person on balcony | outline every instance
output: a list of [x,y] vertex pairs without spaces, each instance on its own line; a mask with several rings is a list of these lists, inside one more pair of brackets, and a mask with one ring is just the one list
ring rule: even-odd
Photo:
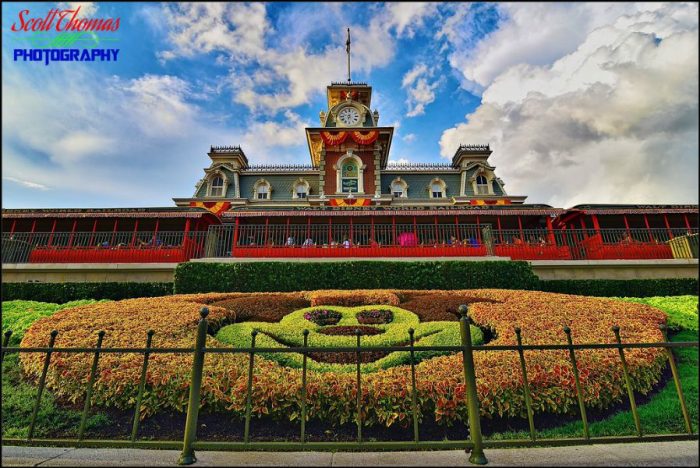
[[295,240],[293,236],[289,236],[286,241],[286,246],[290,247],[295,245]]
[[523,245],[523,242],[521,238],[516,235],[517,236],[513,236],[513,240],[512,244],[517,245]]
[[371,247],[379,247],[379,244],[373,239],[375,238],[371,238],[369,241],[370,248]]
[[447,245],[454,246],[458,244],[458,242],[455,236],[453,235],[451,235],[448,240],[447,243]]
[[343,238],[342,244],[344,248],[349,248],[351,247],[351,243],[346,234]]
[[304,242],[302,246],[302,247],[306,248],[309,247],[314,246],[314,242],[313,241],[309,236]]

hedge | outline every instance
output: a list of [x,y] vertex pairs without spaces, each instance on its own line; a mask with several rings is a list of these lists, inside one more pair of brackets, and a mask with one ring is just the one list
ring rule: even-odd
[[102,283],[2,283],[2,301],[19,300],[30,300],[55,303],[63,303],[76,300],[87,299],[109,299],[116,300],[141,297],[155,297],[173,294],[173,283],[167,282],[139,283],[135,282],[106,282]]
[[527,262],[511,261],[466,262],[462,261],[419,261],[413,262],[391,261],[350,261],[346,262],[266,262],[244,263],[204,263],[196,262],[179,264],[175,271],[174,293],[215,292],[279,292],[327,289],[467,289],[491,288],[514,289],[536,289],[538,281]]
[[698,279],[692,278],[671,278],[669,279],[641,279],[619,280],[602,279],[584,280],[558,280],[540,281],[539,291],[603,297],[634,297],[665,296],[698,295]]

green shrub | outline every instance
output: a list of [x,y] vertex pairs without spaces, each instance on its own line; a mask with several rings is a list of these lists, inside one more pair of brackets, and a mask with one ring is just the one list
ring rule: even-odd
[[677,330],[687,330],[698,331],[698,296],[684,295],[685,296],[662,297],[648,297],[638,298],[632,297],[618,298],[625,301],[641,303],[649,305],[660,309],[666,313],[668,317],[668,324],[669,328]]
[[[345,307],[339,306],[318,306],[299,310],[287,315],[279,323],[255,322],[245,322],[225,326],[215,335],[218,340],[236,347],[249,347],[251,343],[251,332],[257,329],[256,346],[267,348],[299,347],[303,345],[303,329],[309,330],[308,347],[355,347],[358,339],[353,335],[325,335],[322,331],[327,328],[327,323],[314,321],[312,317],[313,312],[324,310],[334,313],[339,319],[338,325],[342,327],[359,327],[358,313],[374,310],[376,306]],[[382,306],[382,309],[392,312],[393,319],[390,323],[378,324],[372,327],[382,333],[361,338],[361,347],[382,346],[400,346],[409,343],[409,329],[413,327],[417,346],[461,346],[460,325],[457,321],[438,321],[421,323],[417,315],[409,311],[394,306]],[[395,351],[373,362],[360,364],[362,372],[374,372],[381,369],[386,369],[410,362],[410,353]],[[309,358],[308,369],[313,371],[330,372],[355,372],[357,364],[343,364],[319,362]],[[275,361],[284,366],[295,368],[302,367],[303,356],[295,353],[261,353],[262,357]],[[432,357],[451,353],[442,351],[416,351],[416,363]],[[470,330],[473,344],[477,345],[483,343],[483,332],[478,328],[470,325]]]
[[104,302],[108,300],[99,301],[93,300],[78,300],[60,304],[32,301],[18,300],[2,302],[2,329],[3,335],[8,330],[12,330],[9,346],[15,346],[19,344],[25,332],[29,327],[33,323],[40,318],[51,315],[60,310],[100,302]]
[[323,289],[381,289],[390,288],[413,289],[476,289],[480,288],[535,289],[539,282],[527,262],[503,261],[417,261],[413,262],[393,261],[350,261],[344,262],[272,262],[232,263],[204,263],[198,262],[182,263],[175,269],[175,293],[212,292],[251,292],[316,290]]
[[640,297],[694,295],[698,295],[698,279],[692,278],[672,278],[668,279],[642,279],[620,280],[599,279],[585,280],[541,280],[537,289],[541,291],[590,296],[609,297]]
[[83,299],[109,299],[116,300],[141,297],[155,297],[173,294],[173,283],[108,282],[103,283],[2,283],[2,297],[4,301],[17,300],[32,300],[56,303],[65,303],[71,301]]

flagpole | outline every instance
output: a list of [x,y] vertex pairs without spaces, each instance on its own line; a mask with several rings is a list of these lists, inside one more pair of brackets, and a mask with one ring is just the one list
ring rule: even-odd
[[351,81],[350,62],[350,42],[351,44],[350,37],[350,28],[347,28],[347,36],[346,47],[347,57],[348,77],[348,83],[352,82]]

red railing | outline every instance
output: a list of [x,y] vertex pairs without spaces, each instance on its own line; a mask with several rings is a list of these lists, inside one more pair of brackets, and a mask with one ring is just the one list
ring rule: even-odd
[[177,263],[204,257],[272,258],[313,258],[336,257],[359,258],[390,257],[478,257],[494,255],[519,260],[596,260],[698,258],[698,230],[670,229],[531,230],[493,230],[487,225],[337,225],[331,226],[282,226],[246,225],[236,231],[234,226],[211,226],[208,232],[159,232],[3,233],[2,263]]
[[203,256],[206,232],[183,232],[167,231],[165,232],[111,232],[79,233],[55,232],[3,234],[2,263],[178,263]]

